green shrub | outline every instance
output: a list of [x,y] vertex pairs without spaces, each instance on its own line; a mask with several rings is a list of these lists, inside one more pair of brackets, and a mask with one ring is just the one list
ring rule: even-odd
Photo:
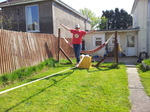
[[137,64],[137,68],[143,72],[145,72],[149,70],[143,66],[141,62],[138,66]]
[[143,60],[146,65],[150,65],[150,58],[148,59]]
[[8,81],[8,79],[6,75],[4,75],[0,77],[0,82],[4,82]]
[[48,67],[56,67],[56,63],[59,61],[57,61],[52,58],[49,59],[45,61],[45,65]]
[[5,75],[8,79],[8,81],[13,81],[17,79],[18,78],[17,75],[15,75],[12,73],[8,74],[4,74],[4,77]]
[[44,67],[45,66],[43,62],[41,64],[37,65],[37,66],[36,70],[39,71],[41,71]]
[[33,67],[29,67],[24,70],[24,74],[25,76],[29,76],[35,72],[32,70],[35,70],[31,68]]
[[37,71],[37,67],[36,66],[32,66],[31,68],[33,72],[36,72]]

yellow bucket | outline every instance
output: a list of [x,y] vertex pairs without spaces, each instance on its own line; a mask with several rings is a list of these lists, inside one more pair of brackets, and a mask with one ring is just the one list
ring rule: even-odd
[[[83,60],[81,61],[78,67],[79,68],[91,68],[91,64],[92,58],[91,56],[84,56]],[[80,59],[82,59],[82,55],[81,54]]]

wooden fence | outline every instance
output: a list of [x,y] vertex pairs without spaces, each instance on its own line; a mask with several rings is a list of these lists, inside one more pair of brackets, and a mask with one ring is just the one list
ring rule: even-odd
[[[0,30],[0,74],[7,73],[9,73],[15,70],[20,68],[25,67],[36,65],[45,60],[49,58],[52,58],[57,59],[58,55],[58,38],[55,36],[51,34],[30,33],[22,32],[9,31],[5,30]],[[67,53],[70,54],[71,57],[73,53],[72,48],[70,48],[61,38],[61,44]],[[64,58],[64,57],[61,53],[61,57]]]

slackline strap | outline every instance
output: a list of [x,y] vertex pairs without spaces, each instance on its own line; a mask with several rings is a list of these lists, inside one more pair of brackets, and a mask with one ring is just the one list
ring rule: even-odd
[[15,89],[22,87],[35,82],[48,78],[63,72],[76,68],[77,67],[74,67],[67,69],[53,74],[43,77],[33,81],[20,85],[9,89],[5,90],[1,92],[0,91],[0,95],[4,93],[8,92]]

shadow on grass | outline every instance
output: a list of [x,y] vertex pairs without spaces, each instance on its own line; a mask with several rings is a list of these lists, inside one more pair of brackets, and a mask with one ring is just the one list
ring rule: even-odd
[[[89,68],[75,68],[75,70],[87,70],[88,73],[96,72],[101,71],[107,71],[112,69],[107,67],[102,67],[98,66],[100,67],[94,67],[87,69]],[[92,68],[96,68],[97,69],[92,69]]]
[[105,67],[96,67],[95,66],[96,70],[87,69],[87,72],[91,73],[94,72],[103,71],[107,71],[111,69],[107,67],[103,68]]
[[[65,77],[63,77],[59,80],[57,81],[53,79],[52,79],[54,83],[44,88],[40,91],[34,94],[22,101],[11,107],[4,112],[7,112],[18,106],[23,103],[34,97],[39,94],[43,92],[49,88],[53,86],[57,83],[61,81],[72,74],[74,71],[74,70],[73,68],[71,72],[57,74],[53,76],[52,77],[63,76]],[[51,78],[51,77],[48,78],[46,78],[47,80]]]

